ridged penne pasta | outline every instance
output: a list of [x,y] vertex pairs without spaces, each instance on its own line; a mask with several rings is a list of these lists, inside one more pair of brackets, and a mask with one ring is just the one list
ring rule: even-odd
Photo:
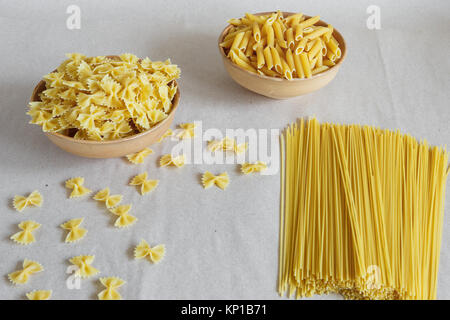
[[332,25],[325,25],[319,21],[321,16],[305,17],[301,12],[284,17],[282,12],[278,11],[270,14],[258,15],[246,13],[244,17],[239,19],[230,19],[229,22],[232,26],[220,44],[230,60],[245,70],[262,75],[276,77],[280,77],[290,80],[294,78],[308,78],[315,74],[322,72],[335,65],[337,60],[341,58],[342,53],[338,42],[333,35],[334,29]]

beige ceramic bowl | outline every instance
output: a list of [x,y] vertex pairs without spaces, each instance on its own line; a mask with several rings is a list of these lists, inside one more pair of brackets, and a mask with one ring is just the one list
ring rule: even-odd
[[[341,34],[334,28],[333,35],[339,43],[342,54],[336,65],[321,73],[314,75],[310,78],[301,79],[295,78],[291,80],[266,76],[253,73],[239,67],[235,64],[225,55],[225,51],[220,45],[226,35],[233,26],[229,24],[223,31],[218,39],[219,49],[225,68],[233,80],[245,88],[249,90],[268,97],[276,99],[285,99],[306,94],[317,90],[328,84],[336,75],[346,56],[346,44]],[[315,25],[326,26],[329,25],[321,20]],[[286,17],[293,14],[289,12],[283,12],[283,16]],[[271,12],[256,13],[255,15],[263,15],[270,14]]]
[[[47,132],[45,134],[52,142],[62,149],[68,152],[79,156],[91,158],[108,158],[121,157],[141,150],[158,141],[169,128],[174,118],[174,115],[179,103],[180,97],[180,91],[178,87],[177,92],[172,101],[172,108],[167,118],[160,122],[149,130],[132,136],[120,139],[107,141],[95,141],[74,139],[74,138],[57,133]],[[39,95],[45,88],[45,81],[40,81],[33,91],[30,101],[40,101]]]

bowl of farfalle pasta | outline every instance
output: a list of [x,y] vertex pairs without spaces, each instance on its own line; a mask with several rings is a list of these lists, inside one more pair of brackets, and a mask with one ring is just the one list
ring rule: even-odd
[[30,123],[41,126],[42,130],[51,141],[65,151],[81,156],[95,158],[106,158],[119,157],[139,151],[160,140],[167,132],[173,120],[180,98],[180,92],[176,80],[180,75],[180,69],[169,61],[152,61],[148,58],[141,59],[134,55],[126,53],[119,56],[102,56],[88,57],[77,53],[67,54],[67,59],[54,71],[44,76],[35,88],[31,97],[27,114],[31,117]]
[[301,13],[282,12],[278,11],[252,14],[246,13],[244,17],[227,21],[229,25],[224,29],[218,40],[219,50],[223,60],[225,68],[233,80],[247,89],[265,96],[277,99],[283,99],[303,95],[317,90],[328,84],[336,75],[346,56],[346,44],[343,37],[332,25],[320,20],[320,16],[308,16]]

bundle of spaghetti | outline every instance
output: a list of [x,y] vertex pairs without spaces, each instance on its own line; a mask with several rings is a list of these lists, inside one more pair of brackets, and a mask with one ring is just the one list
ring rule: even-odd
[[366,126],[352,125],[321,124],[315,119],[301,120],[287,128],[281,135],[281,164],[280,237],[278,287],[279,294],[300,297],[336,292],[348,299],[435,299],[442,233],[446,179],[449,173],[447,151],[441,147],[430,147],[426,141],[420,142],[408,135]]

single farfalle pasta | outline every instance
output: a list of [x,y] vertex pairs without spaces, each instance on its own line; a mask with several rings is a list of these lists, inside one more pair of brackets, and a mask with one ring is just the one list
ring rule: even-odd
[[36,240],[33,234],[33,232],[41,227],[41,224],[38,223],[33,221],[24,221],[20,223],[19,222],[18,228],[23,230],[17,233],[16,233],[9,238],[13,240],[13,241],[19,244],[26,245],[30,244],[35,242]]
[[13,200],[13,206],[17,211],[21,212],[26,208],[32,206],[34,206],[41,207],[43,202],[43,198],[41,194],[36,190],[29,194],[27,197],[19,195],[16,195]]
[[110,195],[110,191],[109,187],[107,187],[94,195],[93,199],[99,201],[104,202],[107,208],[112,208],[116,206],[122,201],[123,195],[118,194],[116,195]]
[[162,138],[159,138],[157,142],[159,143],[163,141],[165,138],[173,136],[173,132],[172,129],[168,129],[161,137]]
[[208,142],[208,149],[213,152],[220,151],[232,151],[238,154],[244,153],[248,148],[248,143],[244,142],[245,143],[238,144],[236,140],[229,137],[225,137],[224,139],[220,140],[212,140]]
[[146,148],[136,153],[131,154],[126,156],[126,157],[131,163],[135,164],[139,164],[143,163],[145,158],[149,155],[153,153],[153,150],[149,148]]
[[195,135],[195,129],[196,125],[193,123],[184,123],[179,125],[179,131],[176,136],[176,137],[180,139],[180,140],[193,138]]
[[141,241],[136,247],[134,251],[135,260],[136,259],[140,259],[147,258],[150,262],[154,263],[158,263],[164,258],[165,254],[165,246],[162,244],[151,247],[150,246],[145,240],[141,240]]
[[84,186],[84,178],[82,177],[75,177],[77,178],[72,178],[66,181],[65,184],[66,188],[71,189],[72,189],[72,191],[69,197],[71,198],[80,197],[90,193],[92,191]]
[[94,263],[95,256],[93,255],[81,255],[72,258],[68,261],[77,267],[77,269],[74,274],[82,278],[88,278],[93,276],[99,273],[99,270],[92,266],[93,261]]
[[29,280],[30,276],[36,273],[41,272],[45,269],[37,262],[28,259],[24,259],[23,264],[23,269],[19,270],[13,272],[8,274],[8,278],[12,283],[17,285],[20,284],[26,284]]
[[132,178],[132,179],[129,184],[129,185],[134,186],[140,186],[140,191],[141,195],[144,195],[152,191],[158,186],[159,182],[159,180],[151,180],[147,179],[149,173],[145,172],[143,173],[138,175]]
[[117,290],[117,289],[125,284],[125,281],[117,277],[103,277],[99,279],[101,283],[106,289],[102,290],[98,295],[98,299],[101,300],[121,300],[122,298],[120,294]]
[[180,69],[168,60],[163,62],[150,60],[149,58],[141,59],[131,54],[125,54],[107,57],[103,56],[87,57],[81,54],[76,53],[67,55],[68,59],[63,62],[54,72],[44,76],[45,88],[39,95],[40,101],[30,102],[28,114],[31,118],[30,123],[40,125],[45,132],[57,132],[77,139],[90,140],[114,140],[130,136],[148,130],[166,118],[172,110],[173,101],[178,89],[176,81],[180,75]]
[[258,161],[254,163],[243,163],[241,166],[241,170],[243,174],[247,175],[249,174],[263,171],[267,169],[267,164],[261,161]]
[[109,211],[115,215],[119,216],[116,220],[114,224],[115,227],[121,228],[130,226],[134,224],[137,220],[137,218],[129,214],[133,205],[129,204],[127,205],[120,205],[114,208],[109,209]]
[[162,167],[171,166],[175,166],[179,168],[184,166],[186,158],[184,154],[177,156],[174,157],[170,154],[165,154],[167,155],[163,155],[160,159],[160,166]]
[[325,26],[318,24],[321,16],[316,16],[308,18],[301,13],[285,16],[279,11],[270,14],[260,15],[246,14],[244,18],[228,20],[232,26],[220,44],[228,58],[238,66],[253,73],[271,77],[285,78],[289,80],[296,78],[309,78],[328,69],[336,64],[342,55],[339,43],[334,36],[334,28],[330,25]]
[[85,229],[80,227],[81,224],[84,220],[84,218],[78,218],[76,219],[72,219],[60,225],[61,228],[69,231],[65,239],[66,244],[67,243],[72,243],[80,240],[84,238],[86,235],[88,231]]
[[209,188],[214,185],[215,185],[221,189],[224,190],[229,186],[230,180],[227,172],[224,172],[218,175],[217,176],[208,171],[207,171],[203,174],[202,179],[202,183],[205,189]]
[[47,300],[51,299],[52,294],[52,290],[36,290],[26,293],[26,296],[28,300]]

